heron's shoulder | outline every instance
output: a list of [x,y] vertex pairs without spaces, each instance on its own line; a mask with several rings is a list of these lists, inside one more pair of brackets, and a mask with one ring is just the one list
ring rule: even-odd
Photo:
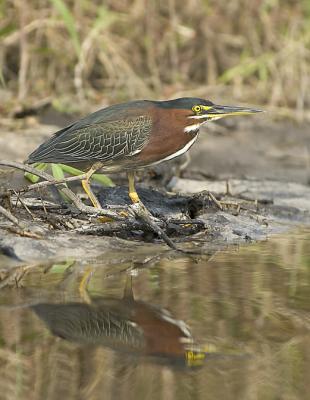
[[134,101],[112,105],[94,112],[84,117],[70,125],[60,130],[55,133],[55,138],[65,133],[69,133],[78,130],[82,129],[89,126],[105,123],[110,123],[116,121],[124,120],[135,117],[141,116],[148,109],[154,106],[153,102],[148,100],[138,100]]

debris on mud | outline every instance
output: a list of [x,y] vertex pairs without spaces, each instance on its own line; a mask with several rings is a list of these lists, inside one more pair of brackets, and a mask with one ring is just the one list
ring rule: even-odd
[[[78,182],[68,182],[68,188],[74,197],[75,205],[64,202],[52,195],[53,186],[19,194],[19,190],[26,185],[23,173],[12,168],[1,168],[0,177],[1,188],[0,205],[11,217],[0,211],[0,246],[4,253],[13,254],[22,260],[62,258],[69,256],[84,258],[112,252],[118,261],[118,250],[125,258],[139,253],[142,248],[148,247],[148,255],[167,250],[162,239],[182,250],[197,248],[202,252],[210,252],[227,245],[264,239],[271,234],[283,231],[295,226],[310,223],[310,188],[306,180],[305,158],[298,158],[301,148],[306,148],[308,138],[305,127],[285,123],[253,125],[243,120],[228,134],[201,133],[199,146],[193,149],[193,159],[186,169],[178,164],[162,164],[157,174],[148,174],[143,180],[145,186],[138,185],[137,190],[149,214],[131,205],[126,186],[107,188],[97,185],[92,186],[103,207],[102,213],[106,216],[114,216],[111,222],[103,223],[99,220],[100,214],[86,203],[85,198],[78,194],[80,186]],[[0,153],[0,159],[7,157],[12,160],[23,160],[33,147],[54,131],[55,127],[38,125],[17,133],[13,130],[1,135],[1,140],[10,146]],[[224,156],[232,146],[234,142],[234,152],[227,161]],[[257,178],[242,177],[239,169]],[[293,150],[290,144],[294,138],[296,145]],[[240,146],[247,149],[246,153],[240,150]],[[116,183],[123,182],[118,175]],[[266,154],[263,161],[260,154]],[[294,169],[291,163],[294,155]],[[260,147],[257,148],[258,134]],[[256,170],[250,165],[254,162]],[[285,177],[292,182],[285,182]]]
[[[222,245],[260,240],[272,233],[280,232],[297,224],[310,222],[310,189],[302,184],[279,184],[274,182],[249,180],[221,182],[201,181],[174,179],[170,184],[170,190],[181,194],[156,190],[144,187],[138,188],[139,195],[143,203],[152,216],[154,222],[181,250],[201,246],[206,250],[216,245],[219,249]],[[27,227],[27,231],[37,236],[23,235],[13,229],[12,223],[2,214],[0,218],[0,248],[9,249],[21,260],[70,256],[97,255],[111,249],[123,248],[125,243],[132,250],[140,243],[160,243],[158,236],[144,221],[132,214],[132,206],[128,197],[127,187],[120,186],[111,188],[99,188],[97,195],[104,210],[110,210],[124,217],[118,220],[102,224],[94,210],[94,215],[84,214],[71,205],[58,204],[50,200],[38,199],[35,192],[29,194],[20,202],[17,196],[11,194],[11,212],[21,226]],[[205,189],[209,187],[220,201],[221,209],[212,199],[209,192]]]

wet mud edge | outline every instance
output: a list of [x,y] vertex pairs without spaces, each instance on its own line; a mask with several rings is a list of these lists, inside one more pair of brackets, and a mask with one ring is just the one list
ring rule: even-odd
[[[254,180],[203,181],[173,178],[169,184],[169,192],[161,191],[143,187],[138,187],[139,196],[147,208],[160,223],[165,232],[183,249],[199,248],[202,253],[212,252],[231,244],[247,243],[268,238],[268,236],[291,229],[297,226],[310,224],[310,187],[301,184]],[[142,228],[138,223],[126,228],[126,224],[122,226],[116,222],[102,223],[95,218],[84,216],[72,207],[61,207],[56,203],[48,202],[42,207],[42,201],[34,198],[25,198],[23,203],[28,204],[28,211],[20,205],[13,210],[13,214],[40,238],[25,237],[15,232],[10,222],[0,216],[0,248],[2,259],[11,258],[17,262],[24,261],[63,259],[67,257],[75,257],[81,259],[88,259],[104,255],[115,263],[131,260],[140,260],[167,251],[167,247],[154,233]],[[103,207],[114,208],[129,205],[127,187],[97,188],[97,194]],[[222,210],[209,198],[209,189],[223,204]]]

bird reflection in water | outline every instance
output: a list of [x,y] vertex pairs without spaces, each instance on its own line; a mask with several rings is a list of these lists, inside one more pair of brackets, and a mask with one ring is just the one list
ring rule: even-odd
[[147,356],[166,363],[187,366],[201,366],[204,362],[206,355],[206,351],[201,351],[194,342],[190,330],[183,321],[175,319],[168,311],[150,304],[134,300],[131,278],[127,278],[123,299],[119,299],[100,297],[91,298],[87,293],[87,301],[83,303],[76,302],[59,304],[47,303],[36,304],[30,308],[41,318],[53,334],[66,340],[83,345],[104,346],[120,352],[127,353],[137,356]]

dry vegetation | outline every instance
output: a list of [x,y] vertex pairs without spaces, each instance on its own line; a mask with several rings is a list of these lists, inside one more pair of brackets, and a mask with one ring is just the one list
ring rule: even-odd
[[162,98],[182,94],[195,94],[203,96],[211,92],[215,85],[223,92],[228,87],[233,88],[233,97],[284,107],[290,107],[303,110],[309,106],[310,46],[310,4],[308,0],[188,0],[184,1],[126,0],[79,0],[0,0],[0,76],[6,97],[2,94],[2,105],[5,109],[15,102],[25,102],[51,97],[56,105],[69,107],[65,99],[76,99],[73,107],[79,107],[85,99],[89,103],[144,97]]

